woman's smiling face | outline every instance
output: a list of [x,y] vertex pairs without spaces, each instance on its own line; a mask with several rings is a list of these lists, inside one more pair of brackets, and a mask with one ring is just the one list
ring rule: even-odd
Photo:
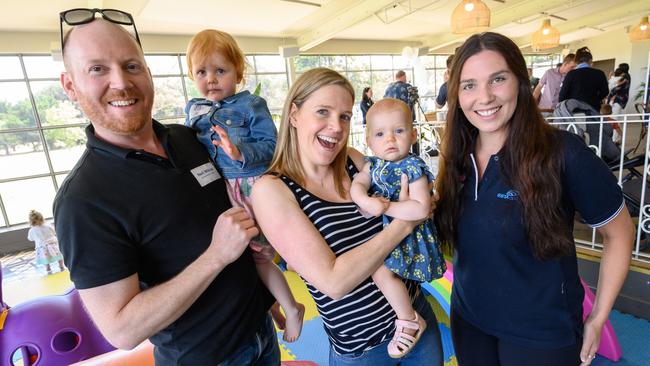
[[298,143],[301,159],[304,163],[308,162],[312,164],[325,166],[331,164],[339,152],[346,146],[352,117],[353,99],[349,92],[340,85],[327,85],[313,92],[299,108],[293,104],[290,114],[290,123],[297,129]]
[[461,69],[458,96],[459,104],[463,112],[471,124],[479,130],[479,135],[493,135],[506,140],[508,123],[514,113],[517,105],[519,82],[508,66],[505,59],[497,52],[489,50],[484,50],[467,59]]

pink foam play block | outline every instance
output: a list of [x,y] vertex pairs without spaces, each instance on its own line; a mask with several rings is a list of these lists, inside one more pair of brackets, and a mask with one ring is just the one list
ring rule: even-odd
[[[620,344],[609,319],[608,319],[603,328],[599,348],[597,353],[615,362],[621,358],[622,354],[622,350]],[[587,318],[592,311],[595,299],[595,295],[594,294],[584,281],[581,280],[585,293],[583,304],[583,322]]]

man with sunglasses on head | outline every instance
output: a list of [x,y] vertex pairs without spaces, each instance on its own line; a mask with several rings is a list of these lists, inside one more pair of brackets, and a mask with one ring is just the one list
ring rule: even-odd
[[[63,40],[62,49],[66,71],[61,76],[62,86],[70,99],[77,102],[92,124],[87,127],[87,148],[57,194],[54,206],[56,227],[65,261],[86,308],[105,337],[118,348],[132,349],[148,337],[155,346],[154,354],[157,365],[280,365],[280,358],[276,335],[267,311],[274,300],[257,275],[250,251],[245,250],[250,239],[259,233],[244,209],[230,207],[224,182],[192,130],[180,125],[164,125],[152,119],[154,88],[139,42],[121,26],[133,24],[131,16],[97,9],[74,9],[61,14],[61,21],[73,26]],[[94,17],[99,12],[104,19]]]

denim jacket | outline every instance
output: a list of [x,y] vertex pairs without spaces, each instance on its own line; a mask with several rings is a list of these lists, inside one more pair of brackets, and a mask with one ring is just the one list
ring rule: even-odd
[[[189,101],[185,109],[186,117],[185,125],[195,130],[199,141],[204,145],[224,177],[228,179],[258,176],[262,174],[268,167],[272,159],[277,139],[277,131],[272,119],[265,100],[246,91],[242,91],[218,102],[214,102],[203,98],[195,98]],[[212,144],[212,140],[219,140],[219,136],[210,128],[214,125],[218,125],[226,131],[231,142],[237,146],[243,158],[243,162],[231,160],[223,150]]]

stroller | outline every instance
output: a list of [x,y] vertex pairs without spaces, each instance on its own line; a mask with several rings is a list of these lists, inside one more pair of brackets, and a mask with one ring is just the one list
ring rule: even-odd
[[[621,184],[625,203],[632,217],[638,217],[644,205],[650,205],[650,180],[646,184],[646,191],[643,198],[641,194],[643,183],[643,169],[646,159],[645,154],[630,156],[636,151],[647,132],[647,121],[642,125],[638,142],[635,147],[622,153],[620,149],[612,140],[613,128],[609,123],[602,124],[603,135],[601,145],[599,146],[601,126],[593,123],[589,124],[581,123],[583,121],[600,121],[599,117],[589,118],[572,118],[579,114],[586,116],[597,116],[601,115],[589,105],[583,102],[574,99],[570,99],[559,103],[554,112],[555,117],[565,117],[562,121],[572,123],[566,128],[583,137],[588,145],[597,152],[601,151],[601,158],[615,175],[622,170]],[[642,241],[639,249],[645,249],[648,245],[645,234],[642,230]],[[623,153],[622,169],[620,159]]]
[[576,117],[580,114],[587,116],[600,116],[600,113],[588,104],[575,99],[567,99],[558,104],[554,111],[554,116],[559,117],[565,117],[564,122],[572,122],[571,126],[575,127],[574,132],[584,138],[586,143],[597,152],[601,152],[600,157],[607,163],[612,163],[619,160],[621,152],[618,146],[612,141],[613,129],[612,124],[602,124],[603,137],[601,142],[600,136],[601,124],[585,123],[583,122],[597,122],[601,120],[599,117],[589,118],[570,118]]

